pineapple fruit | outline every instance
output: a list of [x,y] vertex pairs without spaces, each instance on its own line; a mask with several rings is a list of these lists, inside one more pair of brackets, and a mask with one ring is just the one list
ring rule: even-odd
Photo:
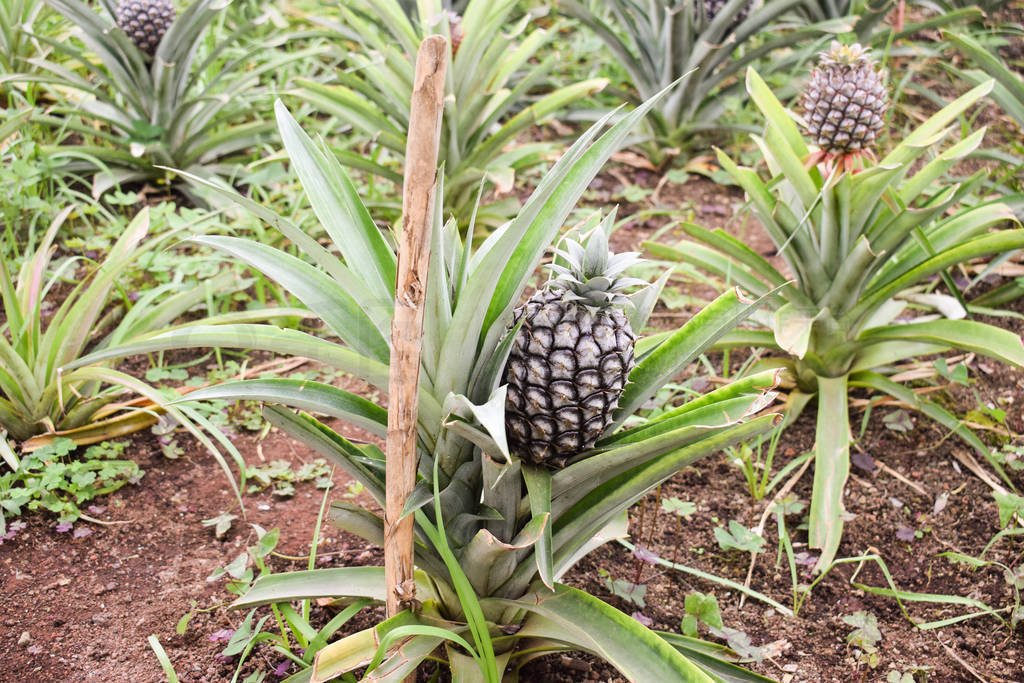
[[116,7],[116,22],[118,27],[125,32],[136,46],[150,57],[154,55],[161,40],[175,18],[175,10],[171,0],[121,0]]
[[566,264],[549,266],[556,275],[517,311],[515,321],[523,321],[513,343],[503,379],[508,386],[505,421],[510,450],[531,463],[564,466],[574,455],[591,448],[609,425],[633,365],[635,336],[624,309],[631,304],[623,289],[647,282],[622,276],[625,269],[638,261],[636,252],[614,254],[609,251],[606,233],[598,226],[583,243],[566,240],[566,250],[557,252]]
[[889,101],[882,74],[868,54],[869,50],[857,44],[845,46],[834,40],[828,52],[822,53],[818,68],[814,69],[802,97],[802,106],[805,111],[806,126],[815,144],[819,146],[821,160],[829,161],[838,158],[849,159],[870,151],[877,136],[884,124],[883,119],[889,105]]

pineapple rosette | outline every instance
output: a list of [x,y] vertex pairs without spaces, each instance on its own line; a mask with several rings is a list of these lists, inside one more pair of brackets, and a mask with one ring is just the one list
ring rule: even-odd
[[1019,335],[971,319],[948,269],[965,262],[1024,247],[1024,230],[1016,229],[1013,209],[999,197],[980,199],[989,171],[981,168],[966,178],[957,177],[956,165],[980,147],[986,131],[982,128],[954,139],[955,123],[992,91],[994,80],[983,82],[905,132],[868,165],[861,157],[872,159],[888,103],[882,76],[861,46],[833,43],[812,75],[805,94],[803,130],[757,72],[749,68],[746,81],[749,94],[765,119],[763,134],[753,136],[763,159],[763,168],[743,167],[719,149],[717,160],[749,197],[750,212],[757,218],[786,267],[780,270],[726,232],[683,223],[682,230],[704,244],[645,245],[653,255],[689,263],[725,283],[738,283],[756,296],[778,290],[755,321],[762,329],[745,330],[719,345],[720,349],[755,344],[772,352],[752,367],[781,367],[788,392],[785,426],[792,424],[809,405],[817,408],[813,491],[809,509],[808,546],[821,550],[815,571],[826,572],[840,551],[846,510],[842,494],[850,471],[850,392],[861,387],[902,402],[932,419],[988,460],[996,472],[1006,476],[989,447],[942,405],[914,392],[895,369],[926,354],[968,351],[1024,368],[1024,350]]
[[[773,429],[779,416],[762,412],[774,401],[775,370],[751,375],[647,417],[635,414],[703,352],[766,302],[730,289],[696,313],[682,327],[636,340],[633,330],[643,329],[669,275],[627,297],[626,290],[643,282],[623,275],[636,254],[610,254],[607,243],[615,212],[584,221],[587,238],[555,250],[552,282],[522,305],[525,292],[584,190],[652,104],[653,100],[613,122],[607,116],[582,135],[553,166],[515,216],[478,243],[435,205],[424,313],[418,399],[417,482],[405,508],[415,518],[416,605],[381,624],[326,645],[316,656],[311,680],[326,680],[369,664],[378,653],[379,637],[395,628],[412,627],[409,638],[383,650],[381,668],[400,680],[427,658],[449,662],[455,680],[480,680],[478,661],[444,645],[445,637],[470,641],[493,682],[542,653],[577,648],[607,659],[630,680],[709,680],[738,672],[732,652],[709,658],[701,645],[672,634],[657,634],[615,608],[559,581],[590,550],[628,533],[627,508],[653,488],[696,460]],[[305,255],[304,259],[264,244],[230,236],[201,236],[193,242],[218,249],[277,281],[324,322],[326,335],[253,324],[187,325],[132,344],[131,352],[190,347],[252,348],[315,359],[385,392],[388,386],[391,330],[398,256],[333,154],[315,143],[278,101],[276,107],[280,133],[292,165],[331,244],[326,248],[296,225],[217,184],[204,183],[267,219]],[[373,442],[354,442],[322,420],[325,415],[386,438],[388,411],[368,399],[327,383],[281,377],[224,382],[189,394],[188,400],[261,399],[268,422],[336,463],[383,508],[387,483],[385,453]],[[385,584],[383,567],[343,567],[263,576],[233,606],[247,608],[316,597],[380,601]],[[340,499],[329,507],[331,524],[381,545],[389,527],[375,508]]]

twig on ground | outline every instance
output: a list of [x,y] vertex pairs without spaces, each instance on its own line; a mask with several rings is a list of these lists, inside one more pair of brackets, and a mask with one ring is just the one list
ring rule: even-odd
[[942,641],[936,633],[936,640],[942,646],[949,656],[963,667],[978,680],[984,683],[989,683],[989,680],[984,677],[975,669],[955,652],[952,648]]
[[129,524],[135,521],[131,519],[127,520],[116,520],[106,521],[95,518],[92,517],[83,513],[79,513],[79,518],[91,523],[107,526],[111,526],[125,524]]

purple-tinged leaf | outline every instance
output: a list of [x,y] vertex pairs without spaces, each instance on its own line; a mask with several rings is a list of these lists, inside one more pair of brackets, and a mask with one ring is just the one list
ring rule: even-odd
[[808,566],[812,566],[817,563],[818,556],[804,551],[794,554],[794,562],[799,565]]
[[91,528],[84,526],[80,526],[75,528],[73,534],[73,538],[77,538],[76,539],[85,537],[93,533],[93,531]]
[[90,513],[95,514],[103,514],[107,509],[103,506],[95,505],[91,505],[87,508]]
[[872,473],[878,469],[874,460],[870,454],[860,451],[856,451],[851,454],[851,463],[858,468],[868,473]]
[[642,562],[650,564],[657,564],[660,557],[650,549],[640,545],[636,545],[632,553],[634,557]]
[[276,667],[273,672],[273,675],[277,677],[284,677],[287,673],[290,667],[291,662],[287,659],[281,661]]
[[57,524],[55,530],[59,533],[65,533],[71,531],[73,528],[73,523],[68,521],[64,521]]
[[221,629],[212,633],[207,637],[209,642],[227,641],[231,639],[235,632],[235,629]]
[[7,532],[0,538],[0,542],[13,539],[19,532],[28,525],[24,522],[19,520],[10,523],[7,528]]
[[896,534],[897,538],[901,540],[906,542],[910,542],[914,540],[915,536],[915,530],[909,527],[904,526],[897,529]]
[[642,613],[638,611],[634,611],[631,616],[637,621],[646,627],[651,628],[653,625],[653,620]]

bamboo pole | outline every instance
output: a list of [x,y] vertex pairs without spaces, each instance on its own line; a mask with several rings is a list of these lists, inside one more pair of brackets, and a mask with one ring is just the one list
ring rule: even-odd
[[414,488],[417,465],[417,398],[422,346],[422,332],[432,217],[434,209],[438,153],[448,51],[446,38],[434,34],[421,43],[417,57],[406,153],[402,219],[390,364],[387,441],[386,446],[385,563],[387,616],[394,616],[416,599],[413,569],[413,519],[411,515],[399,521],[405,503]]

